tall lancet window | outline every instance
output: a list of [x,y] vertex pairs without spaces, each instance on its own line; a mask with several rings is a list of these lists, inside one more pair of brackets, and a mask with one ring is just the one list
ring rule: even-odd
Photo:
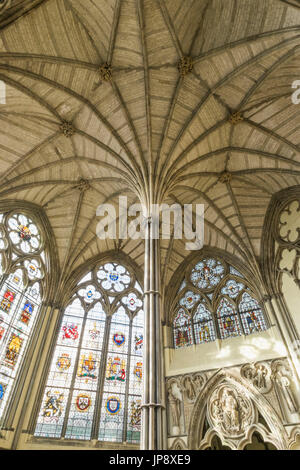
[[120,264],[112,262],[96,267],[79,282],[69,304],[65,310],[59,330],[55,350],[53,355],[38,417],[35,436],[42,437],[89,440],[98,439],[102,441],[138,443],[140,439],[142,382],[143,374],[143,327],[144,317],[142,307],[142,290],[133,273]]
[[259,304],[251,290],[250,285],[242,274],[223,260],[208,256],[203,258],[187,270],[183,281],[172,305],[172,314],[174,345],[175,349],[197,344],[212,342],[218,338],[224,340],[228,338],[260,332],[267,329],[267,325],[262,308]]
[[42,296],[42,287],[45,270],[45,262],[44,243],[38,227],[31,217],[17,212],[0,213],[0,327],[0,417],[2,422],[14,390],[14,386],[19,376],[26,353],[40,308]]

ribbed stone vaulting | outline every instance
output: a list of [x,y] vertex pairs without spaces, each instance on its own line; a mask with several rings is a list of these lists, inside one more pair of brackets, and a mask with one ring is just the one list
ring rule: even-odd
[[[14,0],[0,3],[0,79],[6,83],[6,104],[0,104],[0,198],[27,201],[43,207],[53,229],[61,270],[69,274],[91,257],[110,250],[118,249],[129,255],[143,269],[144,245],[142,240],[100,240],[96,235],[96,207],[103,202],[117,203],[119,195],[128,196],[128,202],[205,203],[205,244],[233,254],[255,271],[257,259],[260,255],[263,222],[272,194],[300,183],[300,105],[294,105],[291,100],[293,82],[300,79],[300,11],[295,0],[52,0],[36,1]],[[182,240],[161,241],[162,280],[164,287],[187,254]]]

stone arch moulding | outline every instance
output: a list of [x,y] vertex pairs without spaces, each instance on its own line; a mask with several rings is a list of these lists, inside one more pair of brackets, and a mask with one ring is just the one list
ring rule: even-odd
[[57,246],[54,234],[48,218],[43,208],[33,203],[22,200],[0,200],[0,212],[19,212],[33,218],[40,230],[44,243],[47,254],[45,262],[46,264],[46,268],[45,285],[43,295],[44,304],[51,303],[55,296],[57,290],[60,270],[59,266]]
[[266,286],[269,286],[269,295],[276,294],[280,291],[280,282],[281,276],[277,274],[276,267],[277,259],[275,255],[275,243],[277,236],[277,225],[279,216],[281,212],[288,204],[297,199],[300,200],[300,184],[280,191],[273,196],[269,204],[266,214],[262,233],[263,233],[261,244],[261,259],[262,273]]
[[184,442],[181,438],[176,438],[172,444],[170,450],[178,450],[176,451],[183,450],[187,450],[186,444]]
[[180,286],[184,278],[186,271],[200,260],[201,257],[210,256],[223,260],[228,264],[231,265],[239,271],[245,278],[249,286],[258,299],[261,300],[265,294],[260,277],[255,268],[251,269],[251,261],[246,267],[244,262],[240,259],[223,250],[214,247],[204,246],[201,250],[191,254],[182,262],[173,275],[167,287],[165,298],[165,312],[169,312],[166,315],[165,322],[169,324],[172,320],[171,316],[172,316],[173,307],[175,306],[178,299]]
[[[198,396],[195,403],[190,422],[188,433],[188,448],[198,450],[207,448],[211,443],[214,436],[219,436],[223,445],[235,450],[240,450],[251,441],[252,436],[255,431],[259,432],[266,441],[271,443],[279,450],[283,450],[288,448],[288,436],[280,419],[276,412],[269,403],[262,395],[257,393],[257,390],[243,379],[235,374],[221,370],[212,376]],[[234,391],[238,397],[242,395],[246,411],[247,423],[238,437],[228,435],[224,436],[221,429],[214,427],[209,416],[208,407],[210,407],[215,394],[223,388],[221,387]],[[210,428],[203,437],[202,433],[206,416],[210,424]],[[264,418],[269,430],[259,422],[259,414]]]
[[300,430],[299,426],[294,428],[293,428],[291,432],[290,431],[289,445],[289,449],[292,450],[299,450],[300,448]]

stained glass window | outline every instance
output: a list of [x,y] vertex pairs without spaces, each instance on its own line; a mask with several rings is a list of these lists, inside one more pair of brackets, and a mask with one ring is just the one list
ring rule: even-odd
[[267,329],[267,324],[262,309],[248,287],[245,277],[235,268],[229,265],[223,260],[207,256],[198,261],[192,268],[187,270],[179,288],[173,304],[175,315],[173,319],[173,327],[174,347],[179,348],[193,344],[199,344],[213,341],[217,338],[224,339],[241,335],[246,335]]
[[23,214],[10,212],[0,215],[0,344],[0,418],[3,419],[9,403],[16,380],[19,375],[26,352],[40,309],[42,294],[42,286],[45,270],[44,262],[45,258],[44,247],[39,230],[34,220]]
[[241,334],[241,330],[237,313],[235,306],[231,303],[225,298],[222,298],[219,304],[217,311],[217,315],[220,333],[222,339],[227,339],[225,338],[237,336]]
[[250,334],[255,331],[262,331],[267,329],[266,323],[264,317],[262,310],[258,303],[248,292],[244,292],[242,296],[241,300],[239,304],[239,310],[245,334]]
[[142,290],[134,276],[124,267],[116,263],[108,263],[94,269],[79,282],[77,292],[64,313],[61,324],[36,425],[35,436],[42,437],[89,440],[98,439],[102,441],[139,443],[140,438],[142,381],[143,359],[143,329]]
[[204,303],[200,303],[197,308],[196,312],[193,318],[194,334],[196,344],[199,344],[216,340],[215,330],[211,313],[209,311]]
[[177,313],[174,320],[173,324],[174,328],[174,343],[176,348],[184,347],[193,344],[192,338],[191,319],[188,313],[183,309],[185,308],[180,308]]
[[209,289],[218,285],[221,280],[224,276],[225,269],[223,264],[218,260],[211,258],[206,258],[197,263],[193,269],[191,275],[191,280],[194,286],[198,287],[200,289]]

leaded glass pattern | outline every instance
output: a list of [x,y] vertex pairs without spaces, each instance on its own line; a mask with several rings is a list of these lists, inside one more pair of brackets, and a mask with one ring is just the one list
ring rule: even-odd
[[178,348],[184,347],[193,344],[192,336],[191,319],[188,313],[183,309],[185,308],[180,308],[177,313],[175,317],[173,325],[174,329],[174,339],[175,347]]
[[225,269],[224,265],[220,261],[213,258],[205,258],[196,264],[192,271],[190,278],[194,286],[200,289],[209,289],[213,288],[218,285],[222,278],[224,277]]
[[143,351],[143,327],[144,317],[142,307],[142,290],[134,276],[124,267],[116,263],[107,263],[94,269],[82,278],[75,294],[63,315],[40,409],[35,432],[36,437],[75,439],[85,440],[98,439],[102,441],[139,443],[140,438],[140,410],[142,389]]
[[207,342],[214,341],[216,338],[212,315],[205,305],[204,303],[200,303],[197,308],[196,312],[193,318],[194,334],[196,344],[199,344]]
[[223,340],[229,337],[233,337],[241,335],[241,330],[237,313],[235,306],[226,298],[222,298],[219,304],[217,311],[217,315],[220,333]]
[[237,269],[220,259],[207,256],[201,259],[192,267],[186,271],[184,279],[182,280],[173,304],[173,331],[174,347],[179,348],[195,344],[201,344],[216,340],[218,338],[223,340],[237,336],[259,332],[267,329],[267,324],[262,309],[252,293],[244,276]]
[[239,304],[239,310],[245,334],[250,334],[256,331],[262,331],[267,329],[267,327],[262,310],[258,303],[248,292],[244,292],[242,296],[241,300]]
[[44,263],[45,259],[44,246],[40,232],[36,223],[26,214],[10,212],[0,214],[0,348],[0,418],[3,419],[11,398],[14,386],[21,370],[23,361],[39,314],[42,298],[42,287],[45,270]]

